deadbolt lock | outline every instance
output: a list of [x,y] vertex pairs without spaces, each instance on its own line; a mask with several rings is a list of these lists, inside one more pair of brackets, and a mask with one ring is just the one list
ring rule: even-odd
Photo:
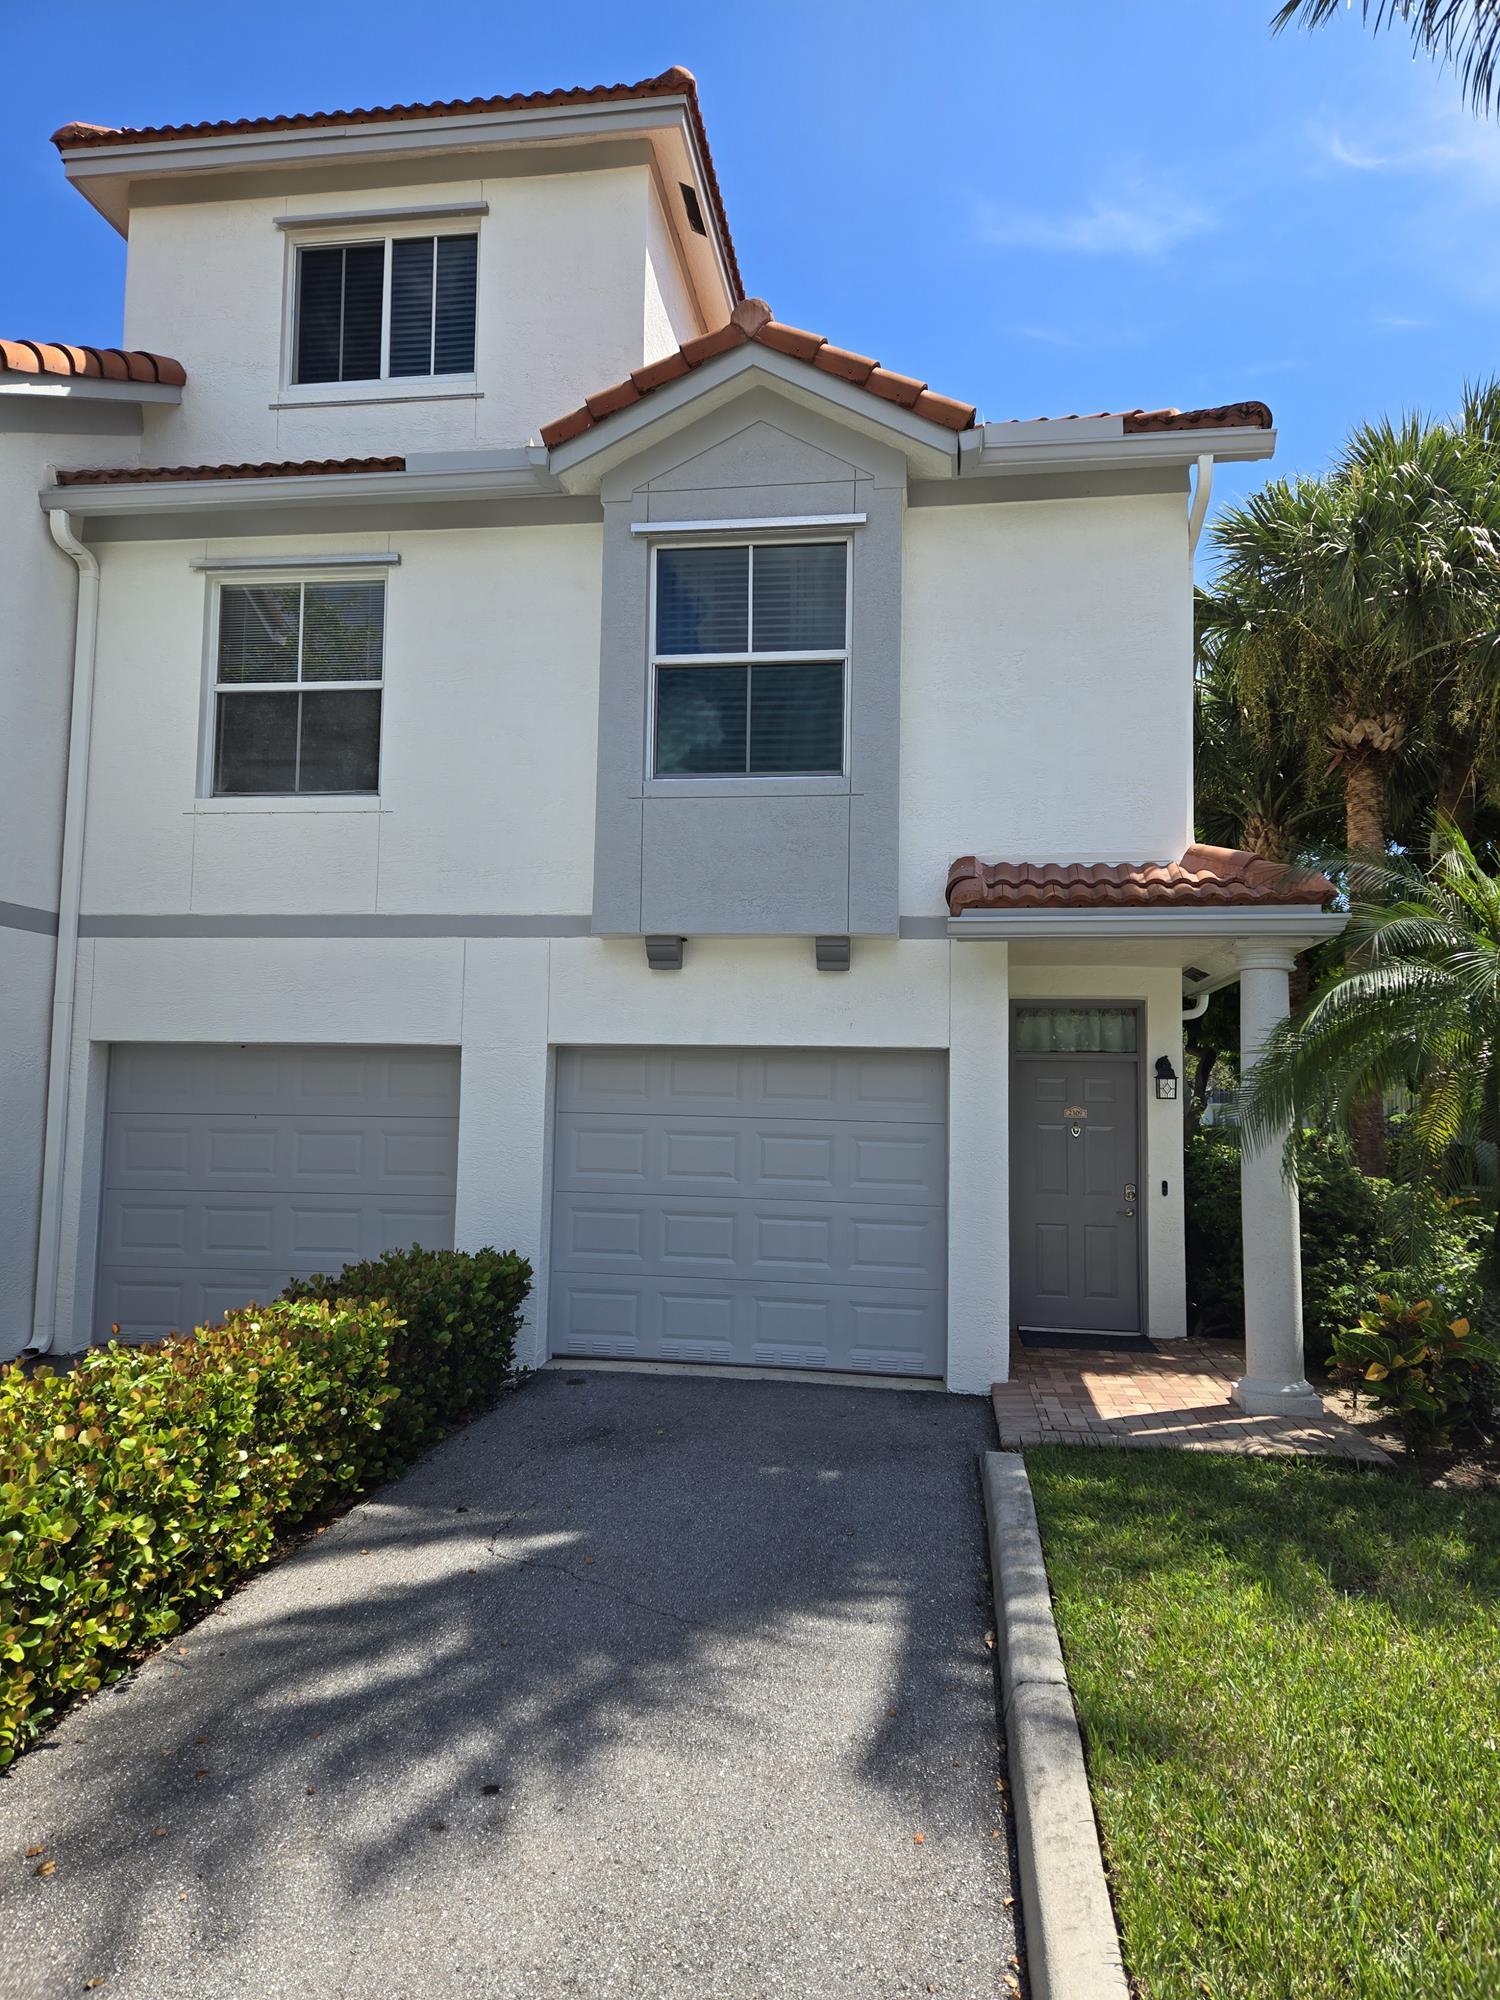
[[1137,1185],[1133,1182],[1124,1184],[1123,1193],[1123,1200],[1128,1203],[1134,1203],[1137,1198]]

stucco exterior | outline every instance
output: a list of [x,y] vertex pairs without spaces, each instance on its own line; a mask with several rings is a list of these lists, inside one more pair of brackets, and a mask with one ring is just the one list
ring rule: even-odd
[[[105,214],[130,203],[126,341],[183,359],[188,384],[47,450],[0,435],[1,498],[29,528],[3,551],[6,816],[4,852],[7,1159],[0,1345],[76,1347],[98,1336],[99,1209],[108,1171],[110,1050],[121,1045],[458,1051],[455,1242],[515,1244],[537,1271],[523,1359],[546,1360],[558,1052],[596,1049],[922,1051],[944,1058],[945,1381],[970,1394],[1007,1374],[1010,1350],[1011,1002],[1118,1003],[1140,1010],[1140,1287],[1121,1311],[1158,1338],[1184,1333],[1181,1103],[1146,1094],[1158,1058],[1180,1067],[1183,967],[1231,955],[1234,943],[949,921],[944,880],[959,854],[1059,861],[1173,861],[1191,841],[1191,587],[1187,491],[1194,458],[1263,455],[1262,433],[1128,438],[1119,426],[970,431],[967,409],[888,372],[865,390],[857,353],[815,368],[784,327],[752,351],[712,273],[726,266],[714,214],[696,241],[681,176],[696,170],[679,110],[657,132],[576,139],[565,114],[500,146],[490,128],[412,160],[413,134],[244,137],[90,185]],[[837,536],[849,546],[844,763],[837,775],[665,780],[650,765],[652,549],[699,536],[778,543]],[[214,796],[214,630],[227,584],[377,576],[386,589],[379,782],[370,794]],[[474,377],[297,386],[288,381],[295,249],[405,226],[478,230]],[[67,772],[77,577],[66,546],[98,577],[97,640],[77,646],[93,739]],[[57,1094],[46,1094],[58,908],[78,919],[73,1012],[58,1011]],[[201,465],[241,465],[249,477],[53,483],[48,467]],[[282,475],[259,461],[378,457],[384,470]],[[61,1219],[44,1267],[30,1323],[39,1206]],[[82,852],[75,899],[57,859],[65,823]]]

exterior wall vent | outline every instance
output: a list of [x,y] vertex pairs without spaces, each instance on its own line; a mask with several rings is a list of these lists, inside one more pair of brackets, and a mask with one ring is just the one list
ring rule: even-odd
[[689,183],[679,183],[686,218],[691,229],[701,236],[707,236],[708,232],[696,190]]

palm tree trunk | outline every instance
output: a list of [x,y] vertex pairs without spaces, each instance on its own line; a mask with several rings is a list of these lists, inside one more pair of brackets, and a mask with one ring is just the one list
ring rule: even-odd
[[[1366,751],[1347,753],[1343,760],[1347,847],[1353,853],[1383,853],[1386,846],[1385,795],[1388,759],[1376,753]],[[1367,1097],[1353,1106],[1350,1117],[1351,1135],[1358,1167],[1368,1177],[1383,1177],[1386,1167],[1383,1110],[1378,1098]],[[1347,955],[1345,964],[1355,964],[1355,954]]]
[[[1500,1206],[1497,1206],[1496,1218],[1483,1254],[1480,1268],[1481,1292],[1479,1315],[1481,1330],[1492,1339],[1500,1335]],[[1483,1096],[1482,1135],[1493,1143],[1500,1142],[1500,1068],[1493,1060],[1486,1076]]]
[[1436,813],[1453,821],[1467,839],[1472,833],[1475,811],[1475,776],[1472,761],[1458,752],[1449,759],[1442,773],[1437,792]]

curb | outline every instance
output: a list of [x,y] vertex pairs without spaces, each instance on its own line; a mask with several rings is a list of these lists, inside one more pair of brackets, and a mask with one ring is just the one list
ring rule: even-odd
[[1014,1809],[1028,1981],[1033,2000],[1129,2000],[1121,1947],[1106,1881],[1075,1709],[1063,1665],[1030,1483],[1019,1453],[981,1454],[1012,1803]]

